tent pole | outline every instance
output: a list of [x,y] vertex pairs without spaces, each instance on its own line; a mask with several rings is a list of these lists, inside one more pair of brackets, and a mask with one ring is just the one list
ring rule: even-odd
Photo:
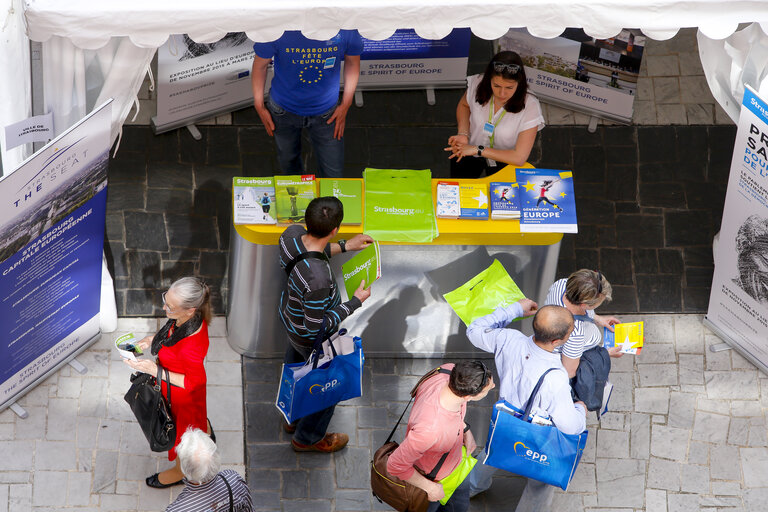
[[[42,51],[42,43],[30,40],[31,79],[31,90],[32,116],[44,114],[44,89],[43,74]],[[38,150],[46,143],[42,142],[35,142],[33,145],[33,153]]]

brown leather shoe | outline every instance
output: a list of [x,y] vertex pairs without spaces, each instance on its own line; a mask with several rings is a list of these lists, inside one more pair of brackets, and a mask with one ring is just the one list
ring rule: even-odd
[[294,423],[287,423],[283,422],[283,429],[286,433],[291,434],[292,434],[296,431],[297,425]]
[[299,443],[294,440],[291,441],[294,451],[299,452],[310,452],[312,451],[326,453],[331,453],[340,450],[346,446],[349,440],[349,436],[344,433],[327,433],[322,440],[312,445],[307,445]]

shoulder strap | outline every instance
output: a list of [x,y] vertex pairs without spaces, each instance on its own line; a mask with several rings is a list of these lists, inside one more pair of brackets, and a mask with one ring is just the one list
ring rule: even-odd
[[420,385],[427,380],[438,373],[450,374],[452,371],[438,367],[429,371],[428,373],[421,377],[410,393],[411,397],[408,403],[404,409],[394,428],[393,428],[384,444],[389,443],[403,418],[405,413],[410,405],[414,399],[416,393]]
[[557,368],[550,368],[543,373],[539,379],[536,385],[532,391],[525,408],[525,410],[522,418],[524,421],[528,421],[533,404],[534,399],[538,392],[541,386],[546,375],[551,371]]
[[170,410],[171,406],[171,390],[172,386],[170,380],[169,370],[163,367],[157,362],[157,369],[156,384],[158,387],[158,389],[161,393],[162,387],[162,378],[165,374],[165,379],[167,383],[167,393],[168,397],[167,402],[168,409]]
[[233,512],[233,495],[232,490],[230,485],[222,473],[219,473],[218,476],[221,477],[225,484],[228,490],[229,498],[229,512]]
[[300,254],[288,263],[285,268],[286,275],[290,276],[291,271],[292,271],[296,264],[303,260],[311,258],[324,260],[324,261],[328,262],[328,257],[324,252],[316,251],[308,251]]

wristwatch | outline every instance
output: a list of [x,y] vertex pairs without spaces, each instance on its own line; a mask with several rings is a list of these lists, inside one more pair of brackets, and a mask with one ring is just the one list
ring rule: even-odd
[[477,156],[482,157],[482,153],[485,148],[481,145],[478,145],[477,148]]
[[341,250],[341,253],[345,253],[346,251],[346,240],[342,239],[338,240],[338,242],[339,245]]

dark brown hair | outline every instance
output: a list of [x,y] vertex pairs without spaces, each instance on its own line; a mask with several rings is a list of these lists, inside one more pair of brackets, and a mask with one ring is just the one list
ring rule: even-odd
[[[495,76],[509,80],[513,80],[517,82],[517,87],[515,93],[504,105],[505,110],[512,113],[518,113],[524,109],[527,92],[527,81],[522,60],[520,56],[515,52],[509,51],[502,51],[493,56],[487,66],[483,76],[476,90],[475,99],[479,104],[484,105],[489,102],[493,94],[491,84],[491,79]],[[498,73],[494,68],[494,63],[520,66],[518,72],[513,74],[505,69]]]

